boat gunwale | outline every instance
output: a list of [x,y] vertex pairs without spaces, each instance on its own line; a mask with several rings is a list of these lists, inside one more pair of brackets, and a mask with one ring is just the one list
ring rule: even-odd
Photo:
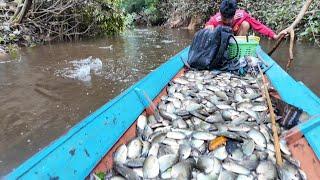
[[[135,91],[135,89],[147,81],[150,76],[150,74],[154,73],[160,69],[163,65],[168,63],[173,60],[178,61],[176,58],[181,58],[181,54],[188,52],[188,47],[182,51],[171,58],[165,63],[143,78],[139,81],[111,100],[91,114],[86,118],[78,123],[74,126],[65,134],[51,143],[39,152],[37,153],[27,160],[16,169],[7,175],[8,179],[18,178],[29,172],[35,166],[69,140],[79,132],[91,123],[118,102],[127,96],[131,91]],[[259,45],[256,52],[264,57],[267,57]],[[280,67],[272,58],[268,56],[269,61],[271,66],[275,65]],[[298,131],[304,134],[308,132],[301,131],[301,127],[302,128],[307,126],[303,124],[298,126]],[[92,167],[89,173],[87,171],[87,175],[90,173],[98,162],[100,162],[100,158],[97,162],[93,162],[95,165],[89,165]],[[273,79],[268,72],[270,69],[266,72],[273,85]],[[307,127],[311,127],[315,125],[315,123],[309,122]],[[283,90],[280,89],[280,97],[283,98]],[[107,148],[108,149],[106,153],[111,149],[116,142],[114,142],[112,146]],[[308,91],[312,93],[312,91],[303,85]],[[290,75],[286,74],[283,75],[288,76],[293,79]],[[127,131],[126,130],[120,133],[123,134]],[[316,101],[312,95],[311,98]],[[166,87],[166,85],[161,88],[162,89]],[[141,109],[140,115],[143,111]],[[182,66],[178,69],[181,70]],[[167,84],[172,80],[170,79]],[[279,93],[279,88],[278,90],[276,86],[276,88]],[[83,178],[85,178],[83,172]],[[297,83],[299,82],[293,81]],[[178,62],[183,63],[184,62]]]
[[[173,72],[174,74],[166,84],[168,84],[171,80],[183,67],[182,54],[187,53],[190,47],[186,47],[186,48],[167,60],[167,61],[153,71],[148,74],[136,83],[131,86],[114,98],[103,105],[94,112],[75,125],[68,131],[57,139],[52,142],[40,151],[36,153],[21,164],[17,168],[12,170],[5,178],[10,179],[16,179],[21,177],[28,173],[28,172],[57,149],[64,144],[79,132],[91,123],[118,102],[125,98],[126,96],[137,88],[141,85],[148,81],[151,76],[157,73],[158,70],[171,63],[174,61],[177,61],[181,63],[181,68],[177,67],[175,72]],[[112,146],[108,148],[107,153],[112,147]],[[94,163],[97,164],[101,159]],[[92,165],[92,169],[96,166]],[[88,174],[91,172],[87,172],[87,176]],[[87,177],[83,175],[83,178]],[[163,89],[165,86],[160,88]]]

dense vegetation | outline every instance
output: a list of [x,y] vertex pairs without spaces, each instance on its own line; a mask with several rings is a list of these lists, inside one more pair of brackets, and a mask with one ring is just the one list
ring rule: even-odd
[[120,32],[126,27],[125,15],[120,6],[121,4],[121,0],[48,0],[22,0],[10,1],[6,3],[6,6],[1,7],[2,13],[4,15],[0,27],[0,44],[11,44],[16,42],[22,45],[31,45],[34,43],[57,40],[71,40],[86,37],[109,34],[115,34]]
[[[71,40],[86,37],[90,37],[98,35],[113,34],[119,33],[133,24],[138,25],[163,25],[171,28],[182,27],[187,27],[191,29],[202,26],[213,13],[217,12],[221,0],[119,0],[15,0],[5,0],[10,7],[0,7],[1,20],[0,31],[0,44],[5,45],[18,43],[29,46],[35,43],[56,40]],[[255,17],[262,21],[273,29],[279,31],[287,27],[292,22],[299,11],[305,0],[248,0],[244,1],[240,1],[239,6],[249,12]],[[319,44],[320,40],[320,1],[314,0],[303,20],[296,29],[298,39],[305,40]],[[12,11],[15,7],[16,11]]]
[[[213,13],[217,12],[221,0],[159,0],[126,0],[124,7],[127,13],[147,15],[143,17],[139,16],[136,17],[140,23],[139,19],[149,19],[149,17],[158,20],[157,24],[167,25],[171,27],[179,27],[183,26],[187,27],[191,23],[195,23],[199,26],[203,25]],[[273,29],[279,31],[289,26],[294,20],[294,19],[300,10],[305,0],[247,0],[245,1],[239,1],[239,6],[247,11]],[[320,40],[320,1],[314,0],[303,20],[296,29],[297,35],[299,39],[317,43],[319,46]],[[196,18],[196,22],[192,21]]]

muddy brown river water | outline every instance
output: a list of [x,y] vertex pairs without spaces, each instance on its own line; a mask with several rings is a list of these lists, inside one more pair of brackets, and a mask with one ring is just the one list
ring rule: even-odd
[[[70,43],[59,43],[31,48],[22,48],[18,53],[18,57],[10,62],[0,63],[0,177],[5,174],[35,153],[66,132],[75,124],[143,77],[185,47],[191,42],[194,33],[186,30],[169,30],[157,28],[138,29],[127,32],[121,36],[109,37]],[[295,61],[290,72],[297,80],[301,80],[318,95],[320,95],[320,49],[308,44],[297,43],[295,54]],[[287,63],[287,44],[283,44],[273,57],[283,66]],[[262,44],[266,50],[272,46],[272,42],[264,40]]]

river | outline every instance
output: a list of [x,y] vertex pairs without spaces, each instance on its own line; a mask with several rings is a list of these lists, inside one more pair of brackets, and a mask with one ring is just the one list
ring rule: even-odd
[[[75,124],[143,77],[185,47],[191,42],[194,32],[181,29],[148,28],[131,30],[122,35],[68,43],[58,43],[30,48],[23,48],[19,51],[16,59],[0,64],[0,138],[0,176],[5,174],[35,153],[66,132]],[[297,43],[295,51],[295,60],[290,72],[295,78],[302,81],[313,90],[316,94],[320,95],[320,63],[319,59],[320,55],[319,48],[306,44]],[[274,55],[274,59],[277,59],[282,66],[286,65],[287,57],[287,46],[285,42]],[[273,43],[263,39],[262,44],[267,50]]]

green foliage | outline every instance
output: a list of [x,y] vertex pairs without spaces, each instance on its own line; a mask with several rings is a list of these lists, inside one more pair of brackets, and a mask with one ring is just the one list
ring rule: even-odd
[[129,14],[126,14],[125,18],[124,19],[124,27],[128,29],[132,28],[133,27],[133,23],[137,15],[135,14],[137,13],[133,13]]
[[83,31],[88,27],[92,26],[90,33],[88,34],[93,35],[116,34],[122,31],[125,27],[125,16],[121,9],[120,8],[121,1],[119,0],[93,0],[92,3],[89,3],[81,9],[79,10],[82,15],[83,19],[82,24]]
[[158,0],[124,0],[122,3],[121,7],[125,10],[126,13],[131,14],[132,14],[135,20],[141,19],[139,20],[145,21],[146,24],[155,25],[157,25],[163,22],[163,15],[162,15],[160,10],[159,9],[160,1]]
[[[142,10],[148,19],[161,19],[162,21],[166,21],[173,17],[178,15],[182,19],[187,20],[195,16],[201,16],[204,24],[209,18],[209,17],[218,11],[221,0],[144,0],[124,0],[123,4],[126,4],[126,11],[130,13],[132,12],[141,13]],[[299,12],[303,4],[307,0],[285,0],[281,1],[277,0],[247,0],[243,1],[239,1],[239,7],[248,11],[253,16],[258,19],[271,28],[278,32],[287,27],[292,23]],[[302,21],[300,23],[295,30],[299,39],[319,43],[320,39],[320,1],[313,1]]]
[[[304,4],[305,0],[285,0],[281,2],[277,0],[262,0],[258,1],[252,0],[244,1],[239,2],[240,7],[246,9],[250,14],[266,24],[267,25],[278,32],[283,29],[287,27],[292,23]],[[320,17],[320,10],[319,12],[320,5],[319,1],[313,1],[306,14],[300,23],[295,30],[297,35],[299,39],[317,43],[319,43],[320,35],[320,23],[319,25]]]
[[1,34],[0,35],[0,44],[4,44],[5,42],[5,41]]
[[133,13],[137,13],[143,11],[143,10],[146,6],[146,4],[145,0],[124,0],[122,3],[122,8],[124,8],[126,12],[130,14]]
[[95,174],[97,175],[96,176],[102,180],[105,179],[106,174],[103,172],[99,172]]

